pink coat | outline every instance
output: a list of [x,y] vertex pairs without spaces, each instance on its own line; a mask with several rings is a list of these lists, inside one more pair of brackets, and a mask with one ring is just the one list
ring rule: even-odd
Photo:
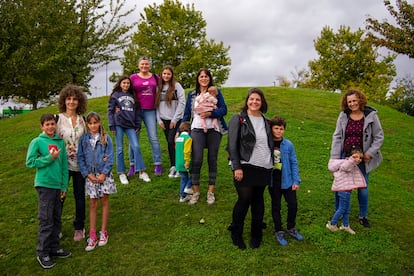
[[337,192],[353,190],[359,188],[366,188],[366,182],[364,177],[353,158],[347,158],[345,159],[330,159],[328,165],[328,169],[333,173],[334,179],[331,190],[334,192]]

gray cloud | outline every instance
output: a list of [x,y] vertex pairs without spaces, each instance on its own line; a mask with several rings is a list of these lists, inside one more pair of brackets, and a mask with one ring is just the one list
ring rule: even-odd
[[[194,3],[195,9],[201,11],[203,17],[207,23],[207,37],[219,41],[223,41],[225,45],[231,47],[229,54],[232,60],[230,76],[224,86],[272,86],[277,76],[285,76],[291,79],[291,73],[299,69],[305,68],[310,60],[317,58],[313,43],[325,25],[337,30],[341,25],[350,26],[353,31],[359,28],[364,28],[367,16],[371,16],[379,20],[387,19],[393,22],[388,13],[382,1],[365,0],[320,0],[316,1],[302,0],[283,1],[279,0],[262,0],[258,1],[244,0],[194,0],[192,1],[180,1],[184,4]],[[96,75],[91,84],[94,95],[105,95],[105,79],[106,71],[104,67],[97,70]],[[403,76],[411,72],[412,62],[406,57],[400,56],[395,60],[399,76]],[[128,0],[128,6],[137,6],[132,18],[138,18],[144,7],[155,3],[159,4],[164,1],[144,0],[135,4],[133,0]],[[122,71],[119,63],[113,63],[108,66],[109,73]]]

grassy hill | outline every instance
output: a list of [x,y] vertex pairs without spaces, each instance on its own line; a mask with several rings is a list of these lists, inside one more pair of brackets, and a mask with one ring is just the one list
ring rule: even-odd
[[[56,261],[58,265],[45,273],[35,259],[37,227],[37,199],[33,184],[34,170],[25,168],[25,156],[29,141],[40,133],[39,118],[42,113],[56,113],[58,109],[54,106],[0,121],[0,272],[5,275],[30,275],[43,273],[61,275],[231,275],[236,274],[295,275],[409,275],[414,273],[413,257],[414,253],[414,118],[401,114],[386,106],[376,105],[385,133],[385,141],[383,147],[384,163],[370,175],[370,196],[369,217],[373,228],[369,229],[362,228],[357,222],[358,208],[356,193],[352,195],[351,226],[357,232],[354,237],[344,232],[332,233],[325,228],[325,223],[333,215],[333,196],[330,190],[332,177],[327,168],[331,140],[339,110],[340,95],[316,90],[273,88],[263,88],[269,105],[267,116],[281,115],[287,119],[286,137],[293,141],[298,155],[302,185],[298,193],[299,209],[297,220],[297,227],[305,239],[302,243],[288,238],[289,245],[285,247],[278,246],[273,236],[269,197],[266,190],[266,209],[265,220],[269,226],[264,233],[263,245],[258,249],[241,251],[232,245],[229,233],[226,229],[231,220],[231,213],[236,197],[224,149],[227,142],[227,135],[223,138],[220,151],[215,205],[209,207],[205,201],[207,190],[207,163],[203,164],[200,202],[193,207],[178,202],[179,179],[168,179],[166,171],[160,178],[150,173],[152,182],[145,183],[135,178],[131,179],[129,185],[118,185],[118,193],[110,197],[111,211],[109,225],[109,243],[104,247],[100,247],[91,252],[84,252],[85,242],[75,243],[72,239],[72,223],[74,212],[74,200],[70,187],[63,214],[63,232],[62,247],[71,251],[73,255],[68,259]],[[239,110],[245,99],[247,88],[222,88],[229,110],[228,118]],[[107,127],[106,113],[107,97],[89,99],[88,109],[102,113]],[[141,145],[147,170],[152,173],[151,155],[147,135],[143,132],[141,136]],[[163,152],[163,164],[165,171],[169,168],[165,138],[160,130],[159,135]],[[248,226],[244,233],[247,241],[250,230]],[[286,219],[286,207],[283,205],[283,218]],[[201,218],[205,218],[206,224],[198,224]],[[249,214],[245,225],[249,225]]]

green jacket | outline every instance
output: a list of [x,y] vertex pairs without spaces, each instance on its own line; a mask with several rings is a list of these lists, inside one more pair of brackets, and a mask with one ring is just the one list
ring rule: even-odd
[[[29,168],[36,168],[36,173],[34,181],[34,187],[44,187],[54,189],[58,189],[64,192],[67,192],[68,180],[68,163],[66,150],[64,142],[56,133],[52,139],[47,134],[41,133],[40,135],[32,140],[29,146],[26,158],[26,166]],[[50,153],[50,147],[52,147],[56,145],[60,152],[59,157],[55,160]]]
[[181,132],[181,134],[177,137],[176,142],[176,170],[180,172],[184,172],[189,171],[184,167],[185,163],[189,163],[190,167],[189,169],[191,169],[191,157],[192,139],[190,135],[186,132]]

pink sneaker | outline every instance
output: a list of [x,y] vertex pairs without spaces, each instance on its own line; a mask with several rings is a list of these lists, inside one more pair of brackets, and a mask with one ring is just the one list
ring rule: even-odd
[[100,231],[100,236],[98,246],[103,246],[107,244],[109,237],[107,231]]
[[74,235],[74,241],[80,241],[85,238],[85,230],[83,229],[81,230],[75,230]]
[[88,241],[87,248],[86,246],[85,251],[89,252],[90,251],[94,250],[96,246],[98,243],[98,239],[89,238]]

